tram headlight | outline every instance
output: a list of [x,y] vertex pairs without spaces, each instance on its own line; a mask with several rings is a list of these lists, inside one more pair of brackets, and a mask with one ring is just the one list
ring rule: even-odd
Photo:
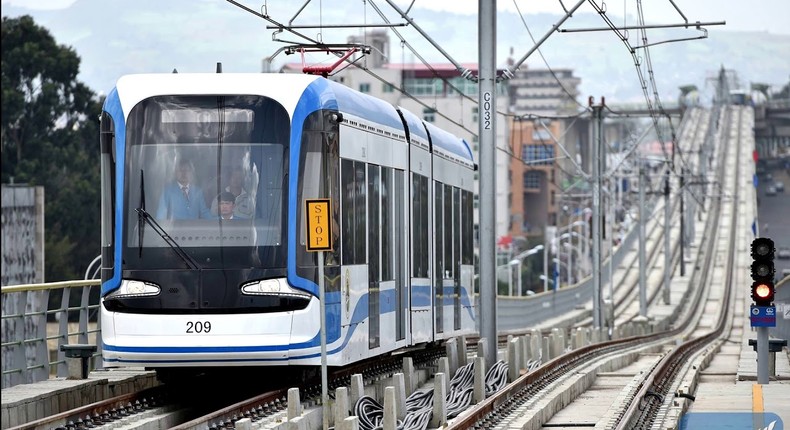
[[153,283],[134,280],[122,280],[120,288],[112,294],[112,298],[122,298],[137,297],[154,296],[159,294],[161,290],[159,286]]
[[303,291],[290,287],[284,279],[268,279],[266,280],[256,281],[244,284],[241,288],[242,293],[246,295],[258,295],[279,296],[305,299],[309,299],[310,295]]

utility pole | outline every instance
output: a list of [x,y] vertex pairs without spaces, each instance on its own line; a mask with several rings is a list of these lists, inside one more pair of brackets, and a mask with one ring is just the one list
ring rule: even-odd
[[[609,218],[605,225],[609,235],[606,236],[609,260],[608,283],[608,293],[610,304],[608,308],[609,332],[611,337],[615,327],[614,308],[615,299],[614,301],[613,279],[614,271],[613,266],[614,246],[616,214],[615,208],[616,202],[614,199],[615,175],[613,175],[609,180],[608,209]],[[606,160],[606,154],[604,154],[604,171],[608,168]]]
[[670,304],[670,288],[671,254],[670,236],[671,228],[670,188],[670,176],[669,169],[668,166],[664,176],[664,195],[665,199],[664,216],[664,274],[663,297],[664,304]]
[[686,232],[687,225],[686,227],[685,196],[684,180],[686,172],[685,168],[681,168],[681,174],[679,179],[680,197],[680,275],[685,277],[686,269],[684,259],[685,261]]
[[647,304],[646,281],[646,230],[645,201],[645,175],[644,168],[640,159],[639,172],[639,202],[638,206],[639,210],[639,292],[640,316],[647,317]]
[[593,326],[596,328],[602,328],[601,295],[602,284],[601,279],[601,227],[602,201],[601,197],[602,181],[602,173],[601,169],[603,154],[603,97],[600,105],[593,105],[593,98],[589,97],[589,104],[592,109],[592,123],[593,137],[592,141],[593,149],[593,161],[592,165],[593,171],[593,201],[592,208],[593,260],[593,268],[592,272],[593,282]]
[[495,222],[496,218],[495,207],[495,181],[496,95],[496,71],[495,67],[496,47],[496,0],[479,0],[479,16],[478,20],[479,34],[479,72],[478,76],[480,116],[479,125],[480,147],[480,237],[480,335],[486,345],[485,356],[486,368],[492,368],[496,362],[497,352],[496,303],[496,275]]

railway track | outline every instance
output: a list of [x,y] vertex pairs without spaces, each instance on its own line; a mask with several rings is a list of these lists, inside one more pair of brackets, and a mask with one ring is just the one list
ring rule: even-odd
[[[250,418],[253,422],[272,423],[285,420],[287,406],[288,390],[296,385],[299,390],[302,405],[320,405],[321,399],[320,376],[298,384],[286,383],[281,386],[262,393],[254,387],[255,381],[226,381],[218,386],[208,382],[192,381],[187,385],[168,384],[75,408],[65,412],[21,425],[7,430],[75,430],[108,428],[139,429],[161,428],[174,429],[219,429],[234,428],[233,423],[243,418]],[[339,369],[330,369],[328,384],[331,392],[338,387],[351,385],[351,375],[361,374],[365,386],[402,371],[403,357],[411,357],[416,368],[431,367],[445,352],[445,347],[434,346],[405,354],[372,360]],[[257,392],[253,395],[244,396],[233,391]]]
[[[548,362],[535,371],[522,376],[504,389],[450,423],[449,428],[457,429],[480,428],[536,428],[548,421],[540,404],[555,401],[565,395],[572,380],[586,378],[594,380],[596,372],[606,372],[623,363],[615,363],[625,357],[640,361],[642,374],[627,383],[616,402],[626,406],[607,411],[601,418],[607,428],[627,429],[650,428],[655,421],[660,420],[659,411],[665,410],[674,397],[671,389],[677,385],[676,378],[689,360],[703,348],[720,339],[728,324],[731,305],[730,295],[735,247],[731,246],[735,239],[737,212],[734,207],[738,197],[738,168],[739,142],[728,133],[718,170],[719,179],[733,195],[733,199],[718,198],[709,216],[697,264],[700,269],[692,274],[691,285],[706,287],[692,289],[693,293],[682,310],[683,314],[668,331],[595,344],[567,353]],[[703,305],[712,288],[709,273],[714,256],[718,256],[722,249],[726,251],[726,279],[723,296],[715,296],[711,299],[721,304],[715,328],[701,336],[694,336],[701,313],[698,309]],[[734,175],[724,176],[725,166],[736,169]],[[732,122],[740,127],[739,110]],[[592,386],[593,381],[587,381],[586,387]],[[726,116],[723,123],[730,123]]]

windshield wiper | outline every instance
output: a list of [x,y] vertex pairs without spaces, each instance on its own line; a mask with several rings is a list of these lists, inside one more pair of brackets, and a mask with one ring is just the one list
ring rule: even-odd
[[138,218],[146,222],[173,250],[184,262],[188,267],[194,270],[201,270],[202,268],[198,264],[183,248],[179,246],[175,240],[170,237],[167,233],[144,208],[137,208],[135,209],[138,214]]
[[[138,258],[142,258],[144,231],[143,219],[138,213]],[[140,169],[140,203],[139,207],[143,210],[145,210],[144,178],[144,170]]]

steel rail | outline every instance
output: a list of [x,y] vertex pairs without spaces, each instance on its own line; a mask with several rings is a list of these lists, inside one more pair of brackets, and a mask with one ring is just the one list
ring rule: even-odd
[[[514,404],[521,403],[526,399],[534,386],[542,386],[572,369],[577,363],[585,363],[594,358],[615,350],[659,340],[672,339],[683,333],[692,322],[691,312],[687,312],[686,317],[679,326],[663,332],[604,342],[587,346],[565,354],[550,361],[533,372],[525,374],[502,390],[476,406],[470,411],[462,415],[446,428],[451,429],[488,428],[501,419]],[[706,240],[709,250],[704,255],[708,262],[703,268],[707,277],[715,241]],[[694,309],[699,306],[703,289],[698,289],[693,299],[687,309]],[[712,216],[708,219],[707,228],[711,231],[718,222],[718,216]],[[723,176],[723,160],[719,166],[719,170]],[[638,407],[636,403],[632,401],[631,406]],[[645,388],[644,382],[640,388]]]
[[67,411],[7,429],[8,430],[32,430],[62,428],[91,428],[106,425],[134,415],[139,414],[159,405],[170,396],[165,386],[158,386],[134,393],[126,394],[72,409]]
[[[735,245],[728,248],[727,273],[721,311],[714,330],[706,335],[684,343],[661,359],[655,370],[648,376],[635,396],[636,401],[632,402],[617,426],[618,430],[631,430],[639,428],[650,428],[654,422],[668,390],[682,365],[692,354],[713,341],[719,337],[723,331],[730,313],[730,305],[733,280]],[[736,230],[738,215],[738,210],[732,210],[731,218],[729,244],[735,243]],[[738,202],[739,188],[736,183],[740,173],[740,164],[738,159],[739,147],[734,149],[736,156],[736,171],[733,177],[736,182],[734,202]],[[707,279],[713,252],[707,252],[707,263],[704,267]],[[723,177],[725,163],[723,159],[718,167],[720,176]],[[733,150],[731,141],[728,135],[727,140],[727,151]],[[740,110],[737,121],[739,134],[741,121]],[[721,197],[718,204],[717,215],[720,210]],[[716,216],[715,221],[717,225],[720,219]],[[740,144],[740,138],[736,143]],[[710,241],[715,244],[716,240]]]
[[[243,400],[221,409],[210,412],[171,428],[173,430],[202,429],[216,425],[220,428],[235,428],[234,423],[240,419],[247,418],[257,421],[273,414],[283,409],[287,393],[287,387]],[[332,371],[329,376],[329,389],[350,385],[351,374],[362,374],[364,379],[374,379],[384,375],[391,375],[400,370],[403,360],[407,355],[393,355],[384,359],[380,357]],[[299,388],[301,403],[314,402],[320,404],[321,394],[320,378],[315,378],[304,382]],[[435,346],[419,351],[413,351],[411,356],[414,360],[415,366],[434,362],[445,352],[444,347]]]

